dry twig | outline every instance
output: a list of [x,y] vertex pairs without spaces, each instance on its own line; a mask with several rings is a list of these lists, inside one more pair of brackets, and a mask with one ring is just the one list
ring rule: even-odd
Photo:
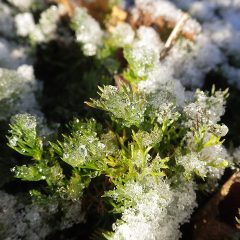
[[160,54],[160,60],[164,59],[167,55],[170,49],[171,49],[175,42],[177,38],[181,32],[184,25],[189,18],[189,16],[186,12],[185,14],[183,14],[181,18],[174,28],[166,42],[164,47]]

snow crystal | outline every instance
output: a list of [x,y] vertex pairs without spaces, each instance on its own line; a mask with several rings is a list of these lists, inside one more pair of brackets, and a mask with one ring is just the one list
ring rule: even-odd
[[187,221],[197,203],[195,203],[196,197],[192,183],[187,183],[179,189],[171,190],[169,184],[161,180],[159,180],[158,184],[148,179],[144,183],[134,182],[129,182],[125,184],[125,193],[136,203],[133,207],[125,209],[122,215],[121,221],[113,225],[114,234],[111,239],[115,240],[123,239],[136,240],[134,239],[145,240],[147,239],[152,240],[177,240],[181,235],[179,227],[183,222]]

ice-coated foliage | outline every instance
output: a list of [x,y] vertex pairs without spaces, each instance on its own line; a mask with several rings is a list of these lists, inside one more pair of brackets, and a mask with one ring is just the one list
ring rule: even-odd
[[[217,181],[228,163],[228,157],[221,145],[221,137],[226,134],[226,129],[217,123],[223,112],[225,92],[218,91],[209,96],[199,91],[191,102],[187,103],[185,107],[177,110],[175,101],[171,98],[160,99],[165,101],[166,109],[162,101],[157,104],[158,99],[155,94],[143,92],[127,85],[122,85],[118,88],[113,86],[106,86],[100,89],[100,99],[90,101],[88,105],[101,109],[108,113],[112,120],[110,124],[115,131],[103,128],[92,119],[85,122],[77,119],[70,124],[70,134],[64,134],[62,140],[52,141],[48,144],[44,139],[48,137],[39,137],[36,131],[36,119],[28,115],[17,115],[12,121],[9,139],[9,145],[23,155],[31,156],[35,160],[33,164],[18,166],[13,169],[15,176],[26,181],[36,181],[45,180],[49,188],[44,194],[62,199],[79,200],[93,178],[102,175],[107,177],[112,186],[112,190],[106,190],[103,196],[106,202],[112,204],[114,213],[121,213],[123,217],[114,224],[112,233],[106,233],[107,237],[111,239],[178,239],[180,235],[179,226],[187,220],[196,205],[194,179],[199,177],[204,178],[208,177]],[[62,167],[61,160],[72,167],[70,178],[65,175]],[[212,102],[218,110],[214,115],[212,111]],[[198,114],[187,114],[191,111],[199,110]],[[25,128],[29,124],[33,127]],[[35,141],[41,145],[34,145]],[[27,140],[31,140],[29,145]],[[37,152],[42,154],[32,154]],[[144,232],[139,230],[144,228]]]
[[[94,122],[90,128],[91,122],[88,126],[82,122],[76,122],[72,124],[74,132],[72,132],[72,136],[64,136],[64,142],[59,141],[55,143],[46,141],[47,136],[40,136],[41,123],[37,124],[36,117],[26,114],[20,114],[13,117],[11,127],[10,134],[8,138],[9,142],[9,146],[21,154],[29,157],[33,160],[33,164],[17,166],[12,169],[16,177],[26,181],[37,181],[41,180],[46,181],[49,188],[46,193],[50,190],[55,192],[56,197],[60,197],[64,199],[78,200],[82,196],[82,191],[89,183],[91,176],[82,177],[80,173],[82,168],[91,168],[91,161],[85,163],[83,158],[90,158],[94,159],[98,157],[90,154],[96,154],[96,147],[102,148],[104,146],[94,139],[94,133],[92,133],[94,124]],[[59,157],[71,166],[78,168],[72,170],[70,178],[64,175],[63,170],[59,162]],[[77,156],[77,151],[81,155]],[[101,153],[98,148],[98,154]],[[86,143],[86,147],[82,144]],[[32,195],[36,195],[34,191]],[[94,147],[94,144],[99,144]]]
[[12,127],[11,133],[13,137],[9,137],[9,143],[10,147],[22,154],[28,156],[30,156],[37,160],[40,160],[42,156],[43,146],[42,147],[42,142],[37,136],[37,131],[36,129],[37,125],[36,118],[31,115],[27,114],[18,114],[18,115],[13,116],[11,125]]
[[144,119],[144,113],[146,110],[146,104],[144,95],[140,92],[135,92],[130,88],[123,87],[124,90],[119,93],[117,88],[113,86],[107,86],[100,89],[101,99],[97,100],[93,100],[93,103],[87,103],[91,106],[97,107],[110,113],[113,119],[115,119],[118,121],[122,121],[125,126],[129,127],[133,125],[139,126],[143,123]]
[[96,123],[93,119],[86,123],[80,122],[79,124],[79,120],[76,120],[74,127],[76,128],[72,135],[73,136],[65,136],[64,141],[61,145],[64,151],[62,159],[73,167],[80,167],[87,163],[91,164],[95,162],[104,157],[101,150],[105,148],[104,144],[100,142],[96,132]]
[[[195,94],[195,101],[186,105],[183,111],[186,115],[187,119],[185,124],[187,128],[191,129],[186,136],[186,142],[188,149],[188,154],[178,159],[179,164],[185,167],[186,174],[193,170],[201,176],[210,176],[208,177],[218,179],[223,173],[222,166],[223,168],[227,164],[226,159],[230,159],[230,158],[226,150],[222,145],[221,137],[226,135],[229,129],[223,124],[221,125],[217,123],[222,115],[224,114],[224,108],[227,91],[221,91],[213,92],[213,96],[208,96],[201,91],[197,90]],[[215,166],[219,166],[219,170],[216,170]]]
[[[136,0],[124,20],[109,9],[104,19],[100,21],[87,9],[78,5],[68,17],[64,5],[37,0],[6,0],[0,4],[0,120],[6,122],[11,118],[10,127],[7,138],[9,147],[17,153],[13,158],[15,166],[11,169],[15,177],[25,181],[33,182],[30,194],[35,202],[31,203],[26,198],[20,195],[13,196],[0,190],[0,230],[0,236],[6,239],[43,239],[55,231],[68,228],[77,223],[84,221],[84,211],[92,210],[96,201],[104,213],[109,210],[110,219],[119,219],[113,223],[111,232],[100,229],[106,238],[114,240],[152,240],[178,240],[181,236],[180,226],[188,221],[196,205],[196,190],[202,191],[204,181],[208,191],[216,190],[217,182],[232,159],[223,145],[223,137],[227,134],[228,128],[220,122],[225,110],[227,91],[212,91],[210,94],[194,88],[203,86],[207,74],[213,71],[218,72],[232,83],[239,85],[239,16],[240,5],[238,1],[222,0],[200,1],[188,0],[174,1]],[[41,87],[35,78],[30,53],[34,55],[37,47],[44,48],[52,41],[58,41],[63,48],[73,45],[80,44],[84,56],[95,64],[89,73],[87,66],[80,74],[86,79],[102,83],[105,78],[115,81],[117,86],[107,86],[99,87],[99,98],[90,100],[87,104],[102,111],[96,118],[86,119],[76,118],[65,128],[61,125],[58,132],[49,132],[34,93],[41,95]],[[164,57],[160,54],[165,50],[166,40],[183,15],[185,10],[191,14]],[[75,58],[70,71],[82,64],[82,59]],[[239,148],[233,152],[233,159],[239,166]],[[60,62],[56,62],[57,69],[66,68]],[[86,91],[85,86],[76,85],[82,91]],[[99,69],[106,71],[106,75],[99,74]],[[77,94],[70,92],[69,99]],[[119,15],[122,11],[115,9]],[[113,6],[115,1],[109,1]],[[68,29],[65,33],[62,27]],[[64,115],[64,111],[58,111]]]
[[121,193],[115,193],[112,197],[118,200],[125,198],[125,208],[124,208],[121,221],[117,222],[113,227],[115,234],[107,236],[107,239],[126,239],[133,240],[137,239],[142,240],[149,239],[153,240],[160,239],[168,240],[178,239],[181,235],[179,229],[179,225],[187,221],[193,210],[196,205],[195,199],[196,197],[192,183],[187,183],[179,189],[172,190],[169,183],[165,182],[160,179],[154,183],[152,178],[144,180],[146,181],[142,183],[136,182],[128,182],[121,191]]
[[[179,185],[172,188],[164,191],[157,183],[159,180],[157,176],[162,176],[167,175],[170,180],[171,176],[168,171],[175,171],[174,168],[181,173],[188,179],[196,174],[203,178],[207,176],[216,180],[221,176],[229,158],[220,141],[220,137],[226,134],[225,127],[215,124],[223,113],[226,93],[220,91],[211,96],[202,94],[202,98],[199,97],[200,92],[196,94],[196,100],[186,105],[185,109],[176,115],[176,111],[165,111],[162,103],[157,106],[156,102],[158,98],[153,101],[155,95],[148,94],[144,94],[145,98],[146,110],[144,113],[145,120],[143,124],[139,126],[140,129],[149,126],[146,120],[151,118],[151,125],[156,121],[162,128],[155,127],[150,133],[140,130],[132,135],[133,141],[129,147],[130,166],[126,176],[127,182],[121,177],[119,180],[115,179],[116,189],[106,193],[105,196],[110,197],[115,201],[114,208],[116,212],[122,212],[122,216],[121,221],[117,222],[113,227],[115,234],[106,235],[110,239],[177,239],[181,236],[178,230],[180,224],[187,220],[196,204],[194,190],[191,184],[185,188],[183,184],[190,184],[182,182],[175,172],[172,177],[172,181],[177,181]],[[186,115],[185,110],[190,108],[191,104],[195,104],[205,110],[201,116],[191,115]],[[176,150],[174,158],[170,157],[170,148],[175,139],[180,144],[175,146]],[[199,117],[207,119],[207,122],[199,122],[197,126],[191,127],[188,122],[198,121]],[[219,111],[211,117],[212,102]],[[152,148],[157,151],[158,155],[154,158],[149,153]],[[156,200],[148,199],[148,194],[144,191],[149,191],[153,195]],[[187,129],[177,134],[177,126]],[[162,197],[166,202],[167,206],[160,202]],[[161,122],[157,116],[160,115],[164,116]],[[132,167],[136,169],[137,173],[131,172]],[[165,134],[169,135],[169,146]],[[100,98],[104,99],[107,97],[103,94]],[[179,166],[184,166],[183,173]],[[214,132],[212,124],[218,131]],[[176,131],[172,136],[167,134]],[[110,159],[113,165],[116,166],[112,159]],[[170,98],[164,100],[169,103]],[[118,120],[118,124],[125,124]],[[160,184],[167,184],[160,180]],[[169,197],[169,190],[173,196]],[[175,196],[171,191],[177,192]],[[189,145],[194,142],[194,147]],[[158,205],[154,208],[155,201]],[[175,211],[174,206],[179,206]],[[153,142],[146,140],[151,138]],[[148,186],[148,181],[151,182],[150,186]],[[131,167],[132,161],[135,165]],[[114,174],[113,179],[118,175]],[[157,195],[158,187],[160,192]],[[205,111],[210,113],[205,115]],[[156,143],[154,140],[154,135],[156,138]],[[172,161],[176,161],[174,166]],[[165,210],[165,215],[161,212]],[[175,217],[170,217],[172,213]],[[151,211],[152,206],[155,210]],[[197,159],[194,154],[198,155]]]

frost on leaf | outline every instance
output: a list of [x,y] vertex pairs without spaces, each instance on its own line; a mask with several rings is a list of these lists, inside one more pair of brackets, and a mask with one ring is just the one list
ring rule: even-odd
[[11,126],[10,124],[11,130],[9,131],[10,135],[9,137],[8,135],[9,145],[9,146],[18,152],[24,155],[29,156],[36,160],[41,160],[43,148],[42,141],[37,135],[37,121],[35,117],[31,115],[27,114],[18,114],[13,117],[11,121]]
[[88,103],[90,106],[98,108],[103,110],[109,112],[114,121],[115,121],[128,127],[133,126],[140,126],[144,121],[144,116],[147,105],[146,100],[143,93],[136,91],[132,90],[129,86],[124,86],[120,89],[117,89],[117,87],[111,86],[106,86],[100,89],[100,94],[99,92],[100,98],[97,100],[92,100],[92,102]]
[[101,143],[97,135],[97,126],[96,121],[92,119],[86,122],[76,120],[72,123],[71,128],[72,131],[70,136],[64,135],[64,141],[60,145],[63,151],[62,156],[62,160],[64,161],[73,167],[82,167],[86,164],[90,164],[104,157],[105,144]]

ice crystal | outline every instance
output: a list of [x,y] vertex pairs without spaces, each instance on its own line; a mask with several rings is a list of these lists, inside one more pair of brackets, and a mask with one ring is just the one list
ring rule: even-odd
[[105,146],[105,145],[100,142],[96,132],[96,124],[94,120],[93,119],[91,123],[75,122],[79,129],[72,133],[72,137],[65,137],[65,140],[62,145],[63,150],[63,154],[62,159],[69,164],[74,167],[80,167],[84,164],[93,162],[97,160],[102,157],[102,151],[104,150]]
[[[11,118],[12,123],[12,127],[13,126],[11,131],[12,135],[9,139],[9,143],[10,147],[11,147],[20,153],[27,156],[31,156],[38,160],[42,159],[41,158],[42,150],[42,142],[41,140],[37,138],[37,132],[36,128],[37,126],[37,122],[35,117],[29,114],[18,114]],[[34,171],[34,169],[31,170]]]
[[79,146],[75,146],[74,144],[64,144],[63,148],[64,147],[66,149],[63,155],[63,161],[64,161],[75,167],[78,166],[79,166],[85,162],[86,161],[88,161],[87,157],[88,152],[85,146],[85,145],[80,144]]
[[149,178],[144,183],[132,182],[127,183],[124,188],[124,192],[120,192],[125,196],[125,199],[130,199],[130,205],[126,204],[127,208],[124,209],[122,216],[122,221],[118,222],[113,226],[114,234],[108,239],[139,239],[143,240],[148,239],[177,239],[180,237],[179,224],[187,220],[196,205],[195,202],[195,194],[190,183],[178,190],[172,191],[168,183],[161,180],[157,183],[153,183]]
[[[146,103],[143,95],[139,92],[134,92],[128,88],[123,87],[119,93],[117,87],[111,86],[105,86],[104,88],[100,88],[101,92],[100,93],[100,100],[94,100],[90,105],[101,109],[106,111],[110,113],[112,117],[115,121],[121,121],[125,125],[129,127],[133,125],[139,126],[144,120],[144,113],[146,109]],[[111,100],[114,99],[114,102]]]
[[190,125],[197,121],[199,121],[199,123],[204,124],[210,125],[215,124],[219,121],[220,121],[221,116],[224,114],[225,110],[224,106],[226,101],[226,96],[225,98],[227,92],[218,91],[213,95],[209,97],[207,97],[205,93],[201,91],[197,90],[195,94],[196,101],[187,105],[184,110],[187,115],[192,121],[190,119],[188,123],[190,124]]
[[201,176],[205,176],[206,174],[206,162],[200,159],[199,160],[199,155],[196,153],[191,153],[188,155],[183,156],[178,159],[177,160],[178,164],[182,165],[184,167],[186,176],[189,174],[191,175],[194,172],[200,175]]

